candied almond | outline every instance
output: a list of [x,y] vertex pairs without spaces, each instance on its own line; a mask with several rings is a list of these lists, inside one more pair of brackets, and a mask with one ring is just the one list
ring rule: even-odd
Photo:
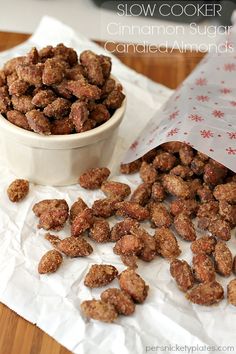
[[229,304],[236,306],[236,279],[232,279],[234,280],[231,280],[227,286],[227,299]]
[[123,264],[132,269],[135,269],[139,266],[137,265],[138,257],[135,255],[120,255],[120,258],[123,263]]
[[96,264],[91,266],[88,272],[85,277],[84,283],[87,287],[91,288],[95,288],[104,286],[108,284],[114,280],[118,275],[118,271],[117,270],[114,266],[105,264],[101,264],[101,265]]
[[185,260],[173,259],[170,265],[170,272],[172,276],[175,280],[178,286],[181,291],[185,292],[193,287],[194,283],[194,277],[191,268],[188,263]]
[[122,290],[129,294],[134,301],[138,303],[143,303],[146,298],[148,294],[149,286],[147,286],[142,278],[132,269],[127,269],[120,273],[119,278],[119,283]]
[[137,203],[129,201],[122,201],[124,202],[120,202],[116,203],[115,207],[116,209],[116,215],[125,217],[129,217],[135,219],[139,221],[142,221],[148,218],[149,217],[149,213],[147,209],[141,206]]
[[85,239],[71,236],[60,241],[57,245],[57,249],[69,257],[81,257],[88,256],[93,252],[93,248],[92,247]]
[[224,297],[224,291],[221,285],[216,281],[211,281],[213,282],[203,283],[197,285],[191,289],[190,289],[186,295],[186,298],[190,301],[196,304],[200,305],[209,306],[217,303],[221,301]]
[[84,172],[79,178],[79,183],[81,186],[82,187],[88,189],[96,189],[100,188],[103,182],[109,177],[110,173],[109,169],[105,167],[101,167],[99,168],[92,168]]
[[233,273],[236,275],[236,256],[234,256],[232,268]]
[[9,111],[8,111],[6,115],[7,115],[7,119],[13,124],[19,127],[27,130],[31,130],[30,126],[29,125],[26,117],[25,114],[22,113],[16,110],[11,110]]
[[154,182],[152,185],[152,189],[151,196],[152,200],[156,202],[161,202],[165,200],[166,194],[164,188],[160,182]]
[[10,201],[14,202],[18,202],[24,199],[27,195],[29,191],[29,183],[27,180],[21,179],[16,179],[10,184],[7,190],[8,198],[9,196]]
[[114,253],[120,255],[134,255],[139,254],[143,247],[143,243],[141,239],[135,235],[130,234],[127,234],[120,238],[116,243],[113,249]]
[[79,236],[87,230],[91,228],[94,222],[94,215],[92,209],[86,208],[80,213],[76,216],[71,225],[71,232],[72,236],[76,237]]
[[225,220],[230,223],[231,226],[234,227],[236,226],[236,205],[232,205],[229,203],[223,200],[219,202],[219,213],[224,219]]
[[120,168],[120,172],[123,174],[132,174],[137,172],[138,171],[139,171],[141,164],[141,160],[139,159],[132,162],[128,163],[121,163]]
[[149,183],[142,183],[135,189],[130,198],[130,201],[136,202],[142,206],[145,206],[148,202],[150,198],[152,190],[152,185]]
[[214,252],[215,267],[217,272],[218,273],[223,276],[228,276],[230,275],[232,271],[233,261],[233,257],[231,252],[226,243],[222,241],[218,241],[216,244]]
[[44,274],[56,272],[57,270],[60,266],[63,260],[61,253],[56,250],[51,250],[47,252],[46,252],[41,259],[38,266],[38,271],[40,274]]
[[178,244],[176,237],[170,229],[166,227],[163,227],[156,229],[154,237],[156,245],[156,252],[163,257],[170,260],[176,258],[180,255],[181,251]]
[[212,236],[203,236],[199,238],[192,242],[191,247],[192,252],[196,254],[203,253],[207,254],[208,255],[212,254],[215,248],[216,242],[215,238]]
[[182,238],[187,241],[194,241],[196,238],[196,234],[193,223],[192,224],[191,218],[187,215],[183,213],[179,213],[174,219],[174,225],[177,232],[181,237]]
[[191,194],[191,191],[189,186],[187,182],[182,179],[181,177],[173,175],[164,175],[163,178],[163,185],[167,192],[177,197],[186,199],[190,198]]
[[107,198],[103,199],[95,200],[92,206],[92,209],[95,216],[103,218],[107,218],[115,214],[116,210],[117,199],[110,198]]
[[214,265],[210,257],[203,253],[200,253],[193,256],[193,270],[195,278],[200,282],[210,282],[214,280],[215,280],[215,272]]
[[172,222],[172,218],[168,211],[166,207],[163,203],[154,202],[150,202],[150,204],[148,205],[150,213],[150,219],[154,227],[160,227],[164,226],[167,227],[171,226]]
[[105,195],[109,198],[117,198],[115,199],[123,200],[130,195],[131,191],[130,187],[127,184],[119,182],[107,180],[103,182],[101,186],[101,189]]
[[156,170],[154,166],[151,164],[149,164],[145,161],[142,162],[142,163],[139,171],[141,179],[146,183],[154,183],[157,179],[158,175]]
[[212,186],[215,186],[223,182],[223,180],[225,177],[227,173],[227,169],[223,166],[215,163],[211,160],[205,165],[203,178],[205,183]]
[[214,193],[213,193],[215,198],[220,201],[225,201],[234,204],[236,203],[236,183],[234,182],[230,182],[228,183],[215,186]]
[[114,306],[109,303],[100,300],[96,300],[92,299],[94,300],[89,300],[81,302],[81,309],[84,315],[87,317],[92,319],[110,323],[115,321],[117,319],[118,315],[116,311]]
[[138,221],[134,219],[128,218],[126,218],[122,221],[117,223],[112,227],[111,232],[111,241],[117,241],[122,237],[127,234],[130,234],[132,227],[138,227],[139,225]]
[[72,223],[76,217],[77,216],[83,211],[88,208],[87,204],[84,202],[82,198],[78,198],[72,205],[70,209],[70,222]]
[[177,161],[176,157],[172,154],[168,152],[164,152],[157,154],[153,161],[153,165],[155,169],[165,172],[170,170],[173,168]]
[[47,119],[43,113],[37,110],[32,110],[28,112],[27,111],[26,116],[27,120],[30,127],[34,132],[44,135],[50,135],[51,133],[49,120]]
[[184,213],[188,215],[189,216],[195,216],[198,210],[199,206],[198,202],[194,199],[178,199],[180,198],[173,200],[170,205],[170,210],[171,214],[175,216],[181,213]]
[[108,303],[112,304],[115,308],[118,313],[124,315],[131,315],[135,310],[135,305],[131,298],[126,292],[116,288],[109,288],[101,293],[101,300]]
[[193,159],[194,155],[194,153],[192,147],[186,144],[179,149],[179,154],[180,160],[183,165],[190,165]]
[[106,220],[102,219],[97,219],[93,224],[93,225],[90,229],[89,233],[89,237],[93,240],[99,243],[102,243],[110,241],[110,229],[109,224]]
[[138,257],[144,261],[149,262],[153,260],[155,258],[156,254],[156,245],[155,238],[149,234],[146,230],[140,227],[132,227],[131,230],[131,234],[134,235],[140,239],[143,245],[143,246],[141,250],[138,254]]
[[222,240],[227,241],[231,238],[231,228],[229,223],[220,217],[215,217],[210,220],[209,225],[207,229],[212,235]]

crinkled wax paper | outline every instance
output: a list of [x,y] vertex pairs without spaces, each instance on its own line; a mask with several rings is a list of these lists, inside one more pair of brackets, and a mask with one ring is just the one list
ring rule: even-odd
[[[63,264],[54,275],[39,275],[37,271],[38,261],[44,253],[53,247],[44,239],[45,231],[36,229],[37,221],[32,211],[33,204],[45,198],[65,198],[70,206],[80,195],[90,206],[95,199],[104,197],[101,191],[85,191],[78,185],[59,188],[31,185],[30,192],[25,200],[17,204],[10,203],[6,194],[6,188],[15,177],[7,169],[4,161],[0,161],[0,300],[19,314],[42,329],[74,353],[85,354],[125,354],[130,353],[141,354],[153,350],[158,353],[165,346],[165,353],[177,352],[178,346],[186,346],[183,352],[188,353],[195,348],[195,352],[220,353],[218,346],[236,345],[235,333],[236,329],[236,310],[224,300],[217,306],[206,308],[188,303],[183,293],[179,291],[170,276],[168,262],[158,257],[150,263],[139,262],[138,272],[150,286],[148,298],[143,305],[137,305],[134,315],[127,317],[121,316],[113,325],[85,319],[80,312],[80,304],[84,299],[98,298],[102,289],[90,290],[83,285],[83,279],[92,263],[114,264],[120,272],[125,268],[118,256],[113,253],[113,243],[99,245],[90,241],[95,251],[88,257],[75,259],[65,258]],[[119,136],[112,166],[112,178],[129,184],[133,191],[140,182],[139,176],[135,174],[131,176],[119,176],[118,169],[119,162],[132,141],[137,137],[156,111],[171,95],[170,90],[153,82],[129,69],[113,57],[113,72],[123,84],[127,93],[128,103],[127,111],[119,132]],[[13,56],[24,54],[33,46],[41,47],[50,44],[54,45],[61,42],[80,51],[90,48],[101,54],[103,50],[79,34],[75,34],[73,30],[54,19],[45,17],[32,37],[25,43],[6,52],[0,53],[0,65]],[[191,254],[188,243],[179,241],[182,251],[182,258],[191,261]],[[194,90],[200,95],[209,95],[204,91],[204,86],[195,85]],[[234,236],[229,244],[233,252],[236,253],[236,242]],[[63,237],[69,234],[69,225],[58,234]],[[198,114],[202,116],[209,102],[206,102]],[[219,278],[224,287],[230,279]],[[210,118],[222,122],[226,117],[214,117]],[[220,100],[225,103],[226,94],[222,93]],[[194,80],[206,78],[195,74]],[[170,98],[173,102],[182,91]],[[196,348],[211,346],[204,351]],[[220,103],[216,110],[224,110]],[[221,84],[220,88],[228,88],[228,85]],[[117,281],[113,281],[112,286],[118,286]],[[188,100],[189,94],[185,101],[186,105],[190,104]],[[114,220],[110,219],[110,225],[114,225]],[[211,138],[206,139],[209,145]],[[147,228],[153,235],[153,230]],[[190,140],[186,135],[185,141]],[[173,123],[174,119],[167,122]],[[194,93],[192,99],[196,99]]]

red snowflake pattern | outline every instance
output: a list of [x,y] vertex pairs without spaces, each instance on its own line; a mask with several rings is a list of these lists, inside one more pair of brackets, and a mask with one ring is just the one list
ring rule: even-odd
[[198,78],[197,80],[196,78],[195,84],[198,86],[203,86],[207,84],[207,80],[204,78]]
[[231,93],[232,90],[228,88],[224,88],[220,89],[221,94],[222,93],[225,94]]
[[138,141],[136,139],[132,144],[130,148],[130,149],[134,151],[134,149],[135,151],[138,145]]
[[200,132],[202,137],[205,138],[210,138],[214,136],[214,134],[209,130],[201,130]]
[[224,65],[224,70],[230,72],[235,71],[236,69],[236,65],[233,63],[228,63]]
[[197,100],[201,102],[205,102],[209,101],[209,96],[200,95],[196,97]]
[[169,120],[172,120],[176,118],[179,114],[179,110],[177,110],[173,112],[169,115]]
[[204,120],[202,117],[196,114],[190,114],[188,118],[193,121],[198,122],[200,122]]
[[231,101],[230,104],[234,107],[236,107],[236,101]]
[[233,147],[228,147],[227,149],[226,147],[227,154],[230,155],[236,155],[236,149],[231,148]]
[[178,133],[179,129],[177,128],[173,128],[175,129],[172,129],[167,133],[167,137],[172,136]]
[[213,112],[212,110],[212,115],[216,118],[222,118],[224,116],[224,112],[223,112],[219,110],[214,110]]
[[227,132],[227,133],[229,137],[229,139],[236,139],[236,132]]

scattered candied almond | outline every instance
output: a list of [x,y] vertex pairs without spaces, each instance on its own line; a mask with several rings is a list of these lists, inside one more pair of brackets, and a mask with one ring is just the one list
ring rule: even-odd
[[234,182],[229,182],[229,183],[217,185],[214,190],[214,194],[213,192],[215,198],[220,201],[225,201],[233,204],[236,203],[236,183]]
[[178,244],[176,237],[170,229],[166,227],[163,227],[156,229],[154,237],[156,245],[156,252],[163,257],[170,260],[176,258],[180,255],[181,251]]
[[120,166],[120,172],[123,174],[132,174],[137,172],[138,171],[139,171],[141,164],[141,160],[139,159],[132,162],[128,163],[125,164],[123,162]]
[[94,300],[89,300],[81,302],[81,308],[84,315],[89,318],[100,321],[109,323],[113,322],[117,319],[118,315],[118,314],[115,309],[115,307],[111,304],[100,300],[96,300],[92,299]]
[[100,188],[103,182],[109,177],[110,173],[109,169],[105,167],[101,167],[103,168],[93,168],[88,170],[82,174],[79,178],[79,183],[81,186],[82,187],[86,189],[96,189]]
[[130,187],[127,184],[119,182],[111,181],[104,181],[101,186],[101,189],[106,196],[106,197],[111,198],[115,198],[121,200],[123,200],[130,195],[131,191]]
[[104,286],[108,284],[114,280],[118,275],[118,271],[117,270],[114,266],[105,264],[98,265],[96,264],[91,266],[88,272],[85,277],[84,283],[87,287],[91,288],[95,288]]
[[153,183],[157,180],[158,174],[155,168],[152,164],[149,164],[145,161],[142,162],[142,163],[139,171],[141,179],[146,183]]
[[130,218],[126,218],[122,221],[117,223],[112,227],[111,232],[111,241],[118,241],[119,239],[125,235],[130,234],[132,228],[134,227],[138,227],[139,225],[138,221]]
[[90,229],[89,233],[89,237],[93,240],[99,243],[102,243],[110,241],[110,229],[109,224],[106,220],[102,219],[97,219],[93,224],[93,225]]
[[88,256],[93,252],[93,248],[92,247],[85,239],[71,236],[60,241],[57,245],[56,248],[67,256],[72,258],[77,257],[83,257]]
[[214,252],[214,256],[216,272],[223,276],[227,276],[226,277],[230,275],[232,271],[233,261],[233,257],[231,252],[226,243],[222,241],[218,241],[216,244]]
[[135,305],[131,298],[126,292],[116,288],[109,288],[101,293],[101,300],[105,302],[109,303],[114,306],[116,310],[119,314],[126,315],[131,315],[135,310]]
[[181,237],[182,238],[187,241],[194,241],[196,238],[196,234],[193,223],[192,222],[190,217],[184,213],[179,213],[174,219],[174,225],[177,232]]
[[115,205],[117,212],[116,210],[116,215],[125,217],[129,217],[135,219],[139,221],[142,221],[148,218],[149,217],[149,213],[147,209],[141,206],[137,203],[129,201],[122,201],[124,202],[119,202]]
[[40,274],[44,274],[56,272],[57,270],[60,266],[63,260],[61,253],[56,250],[51,250],[47,252],[46,252],[41,259],[38,266],[38,271]]
[[141,239],[135,235],[130,234],[127,234],[120,238],[116,243],[116,244],[113,249],[114,253],[120,255],[136,255],[140,253],[143,247],[143,243]]
[[92,209],[87,208],[76,216],[72,223],[71,228],[71,232],[72,236],[76,237],[79,236],[87,230],[92,227],[92,226],[94,222],[94,217]]
[[149,183],[143,183],[139,185],[132,194],[130,200],[131,201],[135,202],[141,205],[141,206],[145,206],[148,202],[150,198],[152,191],[152,185]]
[[143,303],[146,298],[148,294],[149,286],[147,286],[142,278],[132,269],[127,269],[120,273],[119,278],[119,283],[122,290],[129,294],[134,301],[138,303]]
[[92,209],[95,216],[103,218],[107,218],[115,214],[116,210],[116,205],[118,201],[115,199],[110,198],[107,198],[103,199],[95,200],[92,206]]
[[155,227],[167,227],[171,226],[172,222],[172,218],[168,211],[166,207],[163,203],[151,202],[148,207],[149,207],[150,213],[150,218],[151,222],[154,226]]
[[192,302],[199,305],[210,306],[219,302],[224,298],[224,291],[221,285],[216,281],[206,283],[202,283],[189,290],[186,296],[187,299]]
[[27,180],[21,179],[16,179],[10,184],[7,190],[7,194],[11,202],[18,202],[24,199],[27,195],[29,191],[29,183]]
[[131,231],[131,234],[136,236],[142,241],[143,245],[142,249],[141,250],[138,254],[138,257],[144,261],[146,262],[150,262],[151,261],[155,258],[156,254],[156,245],[155,238],[149,234],[146,230],[140,227],[132,227],[130,233]]
[[78,198],[72,205],[70,209],[70,222],[72,223],[77,216],[83,211],[88,208],[87,204],[84,202],[82,198]]
[[192,242],[191,247],[192,252],[196,254],[203,253],[210,255],[213,253],[215,248],[216,242],[215,238],[212,236],[203,236],[199,238]]
[[184,260],[183,260],[176,259],[171,262],[170,267],[170,272],[172,276],[175,280],[178,286],[181,291],[185,292],[192,288],[194,284],[194,277],[191,268],[188,263]]
[[231,280],[227,286],[227,297],[228,303],[234,306],[236,306],[236,279],[232,279],[234,280]]
[[200,253],[193,256],[193,270],[195,278],[200,282],[210,282],[214,280],[215,280],[215,269],[212,261],[210,257],[203,253]]
[[166,190],[169,194],[173,195],[179,198],[183,198],[186,199],[190,198],[191,194],[191,191],[189,186],[187,182],[182,179],[181,177],[173,175],[164,175],[163,178],[163,185]]

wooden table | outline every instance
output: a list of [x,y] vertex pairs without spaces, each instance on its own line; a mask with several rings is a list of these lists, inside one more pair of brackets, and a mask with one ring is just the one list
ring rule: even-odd
[[[71,353],[59,344],[53,339],[37,327],[23,319],[4,305],[0,303],[0,354],[65,354]],[[181,53],[176,50],[171,53],[145,54],[137,54],[131,51],[126,54],[120,54],[115,51],[114,45],[111,49],[126,65],[147,76],[153,80],[174,89],[184,80],[197,64],[203,56],[201,53]],[[4,32],[0,32],[0,51],[8,49],[28,39],[29,35],[16,33]],[[98,44],[103,45],[103,43],[96,41]]]

